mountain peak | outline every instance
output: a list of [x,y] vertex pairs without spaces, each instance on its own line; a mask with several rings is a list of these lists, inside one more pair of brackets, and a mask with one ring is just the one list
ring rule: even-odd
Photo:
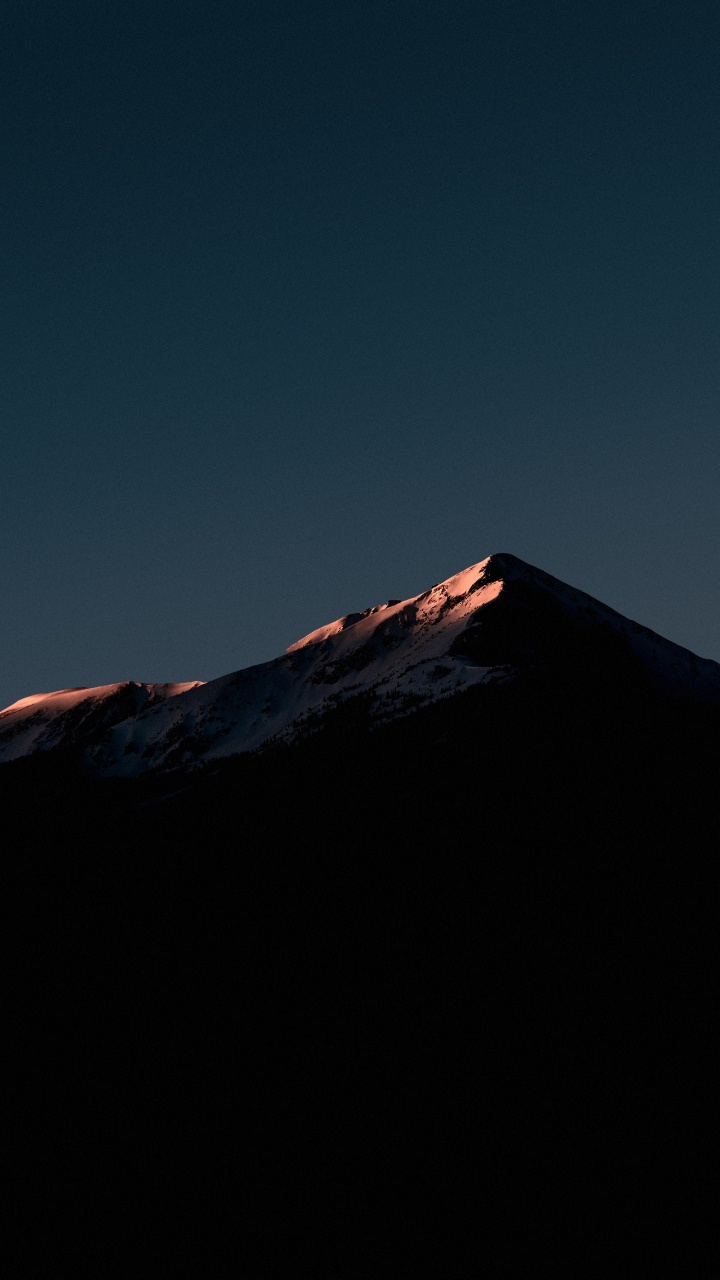
[[[359,612],[345,615],[305,636],[288,647],[287,653],[293,653],[309,645],[321,644],[351,629],[356,628],[354,639],[359,635],[365,637],[373,632],[378,625],[392,617],[400,616],[410,610],[422,616],[428,624],[448,609],[448,601],[458,602],[491,582],[500,580],[502,568],[502,557],[489,557],[474,564],[414,597],[406,599],[390,599],[385,604],[376,605]],[[492,566],[501,572],[491,577],[486,570]]]
[[0,713],[0,761],[60,746],[82,747],[94,770],[132,775],[154,768],[187,768],[206,760],[251,751],[271,742],[288,742],[318,730],[342,703],[355,702],[369,721],[379,724],[477,687],[507,682],[531,671],[559,685],[569,678],[590,684],[601,667],[632,670],[635,678],[675,696],[720,703],[720,668],[665,640],[584,593],[506,552],[491,554],[412,598],[394,599],[339,618],[307,634],[276,659],[202,684],[144,685],[134,682],[30,696]]

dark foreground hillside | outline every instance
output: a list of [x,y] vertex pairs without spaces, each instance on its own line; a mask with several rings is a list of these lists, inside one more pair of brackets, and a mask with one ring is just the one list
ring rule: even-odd
[[[517,1275],[520,1251],[535,1259],[529,1274],[624,1275],[632,1258],[688,1256],[683,1215],[711,1208],[705,1168],[715,1002],[719,736],[715,715],[650,694],[631,670],[603,666],[564,678],[529,676],[513,685],[470,692],[383,729],[366,730],[362,703],[347,706],[323,734],[302,746],[234,761],[184,780],[100,783],[80,779],[73,761],[52,756],[0,770],[5,831],[4,895],[10,950],[7,1017],[14,1105],[22,1136],[12,1159],[18,1240],[12,1275],[68,1273],[78,1277],[234,1276],[468,1274]],[[674,1211],[659,1221],[655,1205],[661,1190]]]

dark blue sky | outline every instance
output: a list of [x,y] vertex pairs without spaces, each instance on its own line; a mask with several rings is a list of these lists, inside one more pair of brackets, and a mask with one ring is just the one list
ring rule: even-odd
[[0,459],[1,705],[36,690],[110,681],[206,678],[273,656],[300,635],[342,613],[419,590],[495,550],[512,551],[699,652],[720,659],[719,205],[719,9],[716,3],[359,2],[23,2],[5,14],[0,85],[2,204]]

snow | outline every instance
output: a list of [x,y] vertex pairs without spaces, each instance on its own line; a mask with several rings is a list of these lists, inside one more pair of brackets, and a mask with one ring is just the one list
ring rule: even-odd
[[70,745],[93,728],[127,718],[128,710],[140,711],[145,705],[177,696],[199,686],[202,682],[195,681],[163,684],[143,684],[134,680],[99,686],[68,688],[21,698],[0,712],[0,761],[15,759],[37,750],[46,750],[59,745]]
[[109,685],[94,688],[80,687],[65,689],[53,692],[35,694],[19,700],[1,711],[0,716],[43,704],[49,709],[63,710],[87,698],[102,696],[106,693],[115,692],[119,685]]
[[129,685],[155,691],[162,690],[164,696],[169,697],[201,685],[202,681],[192,681],[170,684],[159,684],[143,685],[138,682],[124,682],[93,687],[75,687],[52,692],[35,694],[21,699],[0,711],[0,716],[26,709],[33,705],[38,710],[41,704],[43,709],[49,712],[60,712],[86,700],[101,701]]
[[[419,595],[406,600],[388,603],[367,609],[359,614],[347,615],[312,632],[288,647],[287,652],[291,653],[310,645],[322,643],[332,637],[352,631],[354,640],[359,635],[367,636],[373,632],[379,621],[400,614],[410,607],[416,607],[421,618],[431,620],[439,607],[450,597],[464,596],[481,577],[491,558],[489,557]],[[502,583],[494,583],[485,588],[486,593],[485,600],[495,597],[501,588]],[[423,605],[419,604],[423,601],[428,601]]]
[[131,775],[147,767],[147,763],[190,764],[199,752],[205,760],[253,750],[270,741],[286,741],[312,730],[337,704],[360,693],[371,694],[373,718],[380,722],[487,680],[490,669],[448,653],[456,637],[483,606],[500,596],[503,581],[482,582],[488,560],[483,560],[417,596],[380,605],[338,619],[310,633],[288,648],[286,654],[274,661],[222,677],[164,704],[152,707],[115,727],[94,757],[97,767]]
[[359,694],[365,696],[369,717],[377,724],[483,683],[512,677],[511,667],[487,667],[464,655],[455,643],[467,627],[477,625],[488,607],[503,609],[503,592],[519,578],[532,599],[551,601],[578,629],[602,623],[625,640],[657,682],[697,696],[720,696],[720,667],[658,637],[591,598],[510,555],[489,556],[418,595],[349,614],[309,633],[275,660],[203,683],[144,685],[131,682],[88,689],[68,689],[21,699],[0,714],[0,760],[82,741],[92,770],[131,777],[150,768],[187,768],[206,761],[256,749],[270,742],[288,742],[314,731],[334,708]]

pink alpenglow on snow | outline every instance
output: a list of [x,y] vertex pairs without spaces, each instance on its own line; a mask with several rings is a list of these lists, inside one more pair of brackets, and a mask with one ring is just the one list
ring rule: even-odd
[[150,767],[187,767],[197,759],[208,760],[256,749],[269,742],[289,742],[314,731],[338,704],[358,695],[368,695],[372,702],[371,719],[380,723],[499,675],[468,657],[449,652],[473,615],[500,595],[503,582],[484,578],[487,559],[419,595],[347,615],[319,629],[289,647],[285,654],[273,661],[222,677],[180,696],[172,705],[152,707],[135,719],[116,726],[94,756],[94,766],[108,772],[131,775]]
[[[464,598],[468,602],[467,607],[454,610],[452,620],[447,614],[438,634],[447,634],[448,628],[457,628],[459,622],[482,604],[496,598],[502,589],[502,581],[491,582],[481,586],[483,570],[490,563],[488,558],[421,594],[404,601],[393,601],[370,608],[361,613],[348,615],[322,627],[288,647],[288,654],[311,644],[317,644],[353,629],[355,641],[359,636],[367,637],[373,633],[378,624],[413,609],[418,626],[439,626],[449,599],[459,605]],[[473,587],[478,594],[472,597],[468,594]]]
[[512,556],[503,554],[488,557],[418,595],[348,614],[306,635],[275,660],[203,683],[144,685],[133,682],[90,689],[74,689],[22,699],[0,715],[0,761],[60,746],[83,747],[86,766],[98,773],[133,776],[151,769],[191,768],[212,760],[255,750],[269,743],[288,743],[317,731],[339,705],[361,697],[369,723],[380,724],[476,687],[513,679],[521,668],[543,665],[557,671],[583,636],[611,637],[638,660],[651,682],[667,691],[720,702],[720,667],[658,636],[583,593]]
[[150,684],[129,681],[94,687],[78,687],[31,695],[20,699],[0,712],[0,761],[12,760],[34,752],[48,750],[58,746],[69,747],[83,741],[88,735],[135,714],[147,706],[178,695],[198,686],[201,682]]

